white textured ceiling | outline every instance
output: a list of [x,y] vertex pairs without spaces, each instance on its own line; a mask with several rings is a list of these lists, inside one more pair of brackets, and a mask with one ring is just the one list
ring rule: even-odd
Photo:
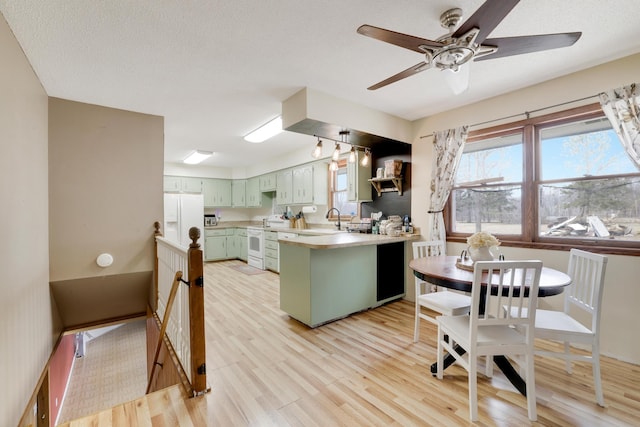
[[376,91],[369,91],[365,88],[423,60],[420,54],[356,34],[356,29],[364,23],[434,40],[447,32],[439,24],[439,14],[452,7],[462,7],[465,20],[484,2],[480,0],[172,0],[0,0],[0,10],[20,43],[49,96],[157,115],[165,116],[165,162],[179,162],[193,149],[211,150],[217,154],[203,164],[239,168],[306,146],[312,149],[313,137],[286,132],[261,144],[246,143],[242,136],[280,113],[281,102],[305,86],[407,119],[413,120],[635,53],[640,52],[640,0],[522,0],[490,35],[494,37],[581,31],[584,35],[573,47],[500,59],[472,63],[470,89],[462,95],[453,96],[436,70],[428,70]]

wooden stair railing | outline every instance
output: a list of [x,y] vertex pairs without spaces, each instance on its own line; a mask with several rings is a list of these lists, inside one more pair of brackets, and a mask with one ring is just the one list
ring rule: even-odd
[[[189,236],[192,241],[187,252],[187,261],[188,281],[182,279],[183,271],[176,271],[167,301],[164,314],[155,348],[155,352],[148,380],[147,393],[151,392],[157,365],[163,366],[158,361],[169,321],[173,304],[181,282],[188,286],[189,314],[189,343],[191,372],[189,393],[193,396],[201,395],[209,391],[206,384],[206,350],[204,308],[204,286],[203,253],[197,241],[200,237],[200,230],[196,227],[192,227],[189,231]],[[154,304],[153,311],[157,311],[158,289],[158,245],[156,240],[155,246],[156,252],[154,290]],[[160,224],[155,222],[155,237],[161,237]]]
[[188,261],[190,288],[189,286],[190,328],[191,370],[192,388],[196,396],[207,392],[206,377],[206,352],[204,297],[204,285],[203,252],[200,248],[200,244],[196,242],[200,237],[200,230],[193,226],[189,231],[189,236],[192,240],[188,252]]
[[162,345],[163,340],[171,313],[176,294],[181,281],[182,281],[182,271],[177,271],[175,276],[167,302],[165,311],[161,325],[161,327],[156,346],[155,354],[153,360],[150,377],[145,394],[149,394],[150,390],[155,373],[156,367],[158,364],[158,359]]

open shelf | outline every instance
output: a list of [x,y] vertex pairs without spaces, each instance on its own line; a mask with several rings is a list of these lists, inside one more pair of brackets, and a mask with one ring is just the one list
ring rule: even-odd
[[[403,176],[395,176],[397,177],[379,178],[373,178],[368,180],[377,192],[379,197],[384,192],[393,192],[397,191],[399,195],[402,195],[402,186]],[[387,184],[391,184],[393,186],[388,186]]]

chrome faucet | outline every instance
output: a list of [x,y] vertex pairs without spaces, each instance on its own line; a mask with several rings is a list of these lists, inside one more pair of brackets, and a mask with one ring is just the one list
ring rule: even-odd
[[326,215],[326,219],[328,219],[331,212],[334,210],[337,212],[337,223],[336,225],[338,230],[340,230],[341,226],[340,219],[340,211],[336,208],[334,207],[330,209],[329,210]]

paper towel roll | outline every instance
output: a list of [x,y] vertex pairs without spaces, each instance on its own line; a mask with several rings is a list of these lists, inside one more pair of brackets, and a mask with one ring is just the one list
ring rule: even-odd
[[316,205],[313,205],[309,206],[303,206],[302,211],[304,213],[316,213],[317,211],[317,207]]

